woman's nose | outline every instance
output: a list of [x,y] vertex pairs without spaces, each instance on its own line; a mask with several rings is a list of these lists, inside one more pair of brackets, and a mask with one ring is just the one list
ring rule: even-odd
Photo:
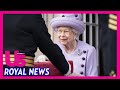
[[61,36],[65,36],[65,32],[63,30],[61,33]]

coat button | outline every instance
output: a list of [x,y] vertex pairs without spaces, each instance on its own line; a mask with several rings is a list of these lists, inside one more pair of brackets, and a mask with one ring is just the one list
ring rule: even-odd
[[83,53],[86,53],[86,51],[83,51]]
[[81,76],[83,73],[84,72],[80,72]]
[[84,67],[83,63],[81,66],[82,67]]
[[82,59],[83,60],[85,60],[84,56]]

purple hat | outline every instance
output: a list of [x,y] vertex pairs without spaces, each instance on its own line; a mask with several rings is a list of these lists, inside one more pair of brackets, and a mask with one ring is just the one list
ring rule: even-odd
[[52,30],[57,30],[57,27],[62,26],[66,26],[71,27],[80,32],[81,35],[83,33],[85,29],[85,25],[83,21],[82,20],[82,15],[80,14],[60,14],[58,17],[54,18],[50,21],[51,27],[54,29]]

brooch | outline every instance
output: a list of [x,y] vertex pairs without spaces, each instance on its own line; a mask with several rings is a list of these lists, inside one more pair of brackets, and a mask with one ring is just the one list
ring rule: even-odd
[[78,55],[81,56],[82,54],[82,52],[79,48],[78,50]]

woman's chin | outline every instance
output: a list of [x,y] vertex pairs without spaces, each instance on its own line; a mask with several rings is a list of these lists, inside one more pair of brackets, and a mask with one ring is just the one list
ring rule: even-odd
[[67,43],[65,42],[59,42],[63,45],[67,45]]

